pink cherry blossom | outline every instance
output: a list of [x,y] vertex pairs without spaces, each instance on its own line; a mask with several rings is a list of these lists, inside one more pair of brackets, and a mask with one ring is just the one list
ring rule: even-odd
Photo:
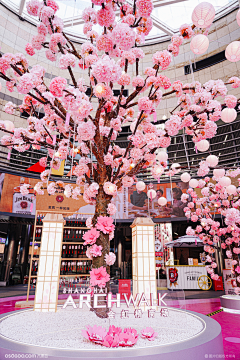
[[100,268],[93,268],[90,272],[90,283],[92,286],[96,286],[96,285],[100,287],[100,288],[105,287],[106,283],[110,280],[110,277],[108,273],[107,272],[105,267],[101,266]]

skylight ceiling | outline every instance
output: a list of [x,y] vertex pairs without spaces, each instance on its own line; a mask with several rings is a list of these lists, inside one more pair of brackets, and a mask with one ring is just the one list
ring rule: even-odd
[[[191,14],[196,5],[204,0],[153,0],[154,8],[152,15],[153,23],[153,28],[146,40],[155,40],[162,38],[162,40],[168,36],[170,36],[178,31],[179,27],[184,23],[191,23]],[[57,15],[64,20],[65,31],[75,36],[79,36],[80,39],[83,39],[83,22],[81,18],[82,11],[86,7],[91,6],[91,0],[56,0],[60,8]],[[26,8],[26,4],[27,0],[4,0],[4,3],[15,10],[23,17],[31,18],[27,13]],[[209,1],[214,5],[217,14],[225,10],[226,12],[231,10],[231,8],[234,4],[238,4],[238,0],[213,0]],[[101,28],[97,25],[93,28],[99,32]],[[131,4],[133,0],[125,0]],[[36,21],[36,18],[32,18],[34,22]]]

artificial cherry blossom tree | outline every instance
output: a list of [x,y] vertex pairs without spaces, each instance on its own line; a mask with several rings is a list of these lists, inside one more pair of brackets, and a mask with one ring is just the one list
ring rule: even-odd
[[[224,168],[214,169],[214,175],[211,180],[209,176],[196,182],[198,192],[192,188],[188,189],[188,194],[182,194],[182,201],[186,203],[186,207],[184,208],[185,214],[192,222],[200,222],[194,230],[189,226],[186,233],[189,235],[198,235],[204,244],[204,249],[208,254],[206,258],[208,263],[207,270],[213,280],[216,280],[220,277],[214,273],[217,267],[216,258],[216,252],[221,253],[222,248],[226,253],[226,257],[232,259],[232,273],[235,279],[234,285],[236,294],[240,293],[240,265],[239,261],[240,247],[240,187],[231,184],[231,178],[236,178],[240,173],[240,169],[226,171],[226,177]],[[221,215],[221,218],[216,218],[216,215]],[[238,183],[240,180],[238,177]]]
[[[83,196],[86,203],[96,204],[94,217],[87,220],[87,226],[91,228],[84,236],[85,245],[89,245],[86,255],[93,260],[93,268],[90,274],[91,285],[101,287],[109,284],[109,266],[115,262],[115,254],[109,252],[109,241],[113,238],[114,226],[112,216],[116,211],[112,199],[122,187],[131,187],[136,180],[136,176],[142,169],[151,167],[152,175],[157,181],[164,172],[173,175],[179,171],[177,167],[168,168],[168,164],[156,156],[158,149],[168,147],[173,136],[183,129],[195,143],[215,136],[217,129],[216,121],[220,120],[222,107],[236,107],[238,101],[233,95],[227,95],[227,84],[235,88],[240,87],[240,79],[232,76],[226,84],[221,80],[210,80],[203,85],[198,82],[184,84],[180,81],[172,81],[161,73],[169,67],[173,56],[177,56],[182,42],[200,33],[208,34],[206,30],[187,25],[181,26],[180,33],[173,36],[166,50],[156,52],[152,57],[152,67],[144,68],[144,74],[139,74],[139,63],[144,57],[144,51],[139,47],[152,28],[151,14],[153,6],[152,0],[136,0],[131,6],[123,0],[92,0],[92,6],[83,10],[84,30],[87,39],[78,51],[75,45],[63,31],[63,21],[57,16],[58,4],[53,0],[31,0],[27,5],[28,14],[39,18],[38,33],[26,47],[27,54],[33,56],[36,50],[46,49],[46,59],[58,63],[59,68],[68,71],[72,84],[68,85],[67,80],[61,76],[53,78],[48,86],[44,78],[46,70],[38,64],[30,68],[26,57],[22,54],[5,54],[0,56],[0,77],[6,81],[6,87],[10,92],[15,91],[25,95],[22,104],[18,107],[11,103],[6,103],[5,112],[13,114],[15,110],[26,111],[29,115],[26,128],[15,128],[1,121],[1,127],[7,134],[2,137],[1,144],[11,150],[13,148],[21,152],[28,150],[31,146],[35,149],[47,149],[48,155],[40,160],[40,164],[46,168],[41,175],[41,181],[34,187],[38,194],[43,194],[46,188],[50,195],[60,190],[68,197],[78,199],[84,187]],[[166,122],[164,130],[159,130],[153,123],[156,119],[156,109],[162,98],[175,94],[177,105]],[[76,176],[76,186],[74,187],[61,181],[54,182],[51,177],[51,168],[58,169],[63,158],[72,166],[72,174]],[[115,144],[123,125],[130,122],[132,133],[128,138],[129,142],[127,148],[121,148]],[[86,85],[83,78],[76,78],[73,71],[77,66],[89,75]],[[131,85],[133,90],[126,98],[123,94],[124,90]],[[30,186],[24,184],[21,188],[21,193],[28,193]],[[113,89],[120,85],[120,93],[117,97],[113,95]],[[98,315],[107,316],[107,309],[98,309]],[[80,160],[73,166],[73,158],[80,153]],[[94,30],[96,23],[103,28],[100,33]],[[38,115],[41,108],[46,114],[41,120]],[[134,68],[134,76],[130,77],[129,70],[131,64]],[[90,96],[86,95],[87,86],[90,90]],[[115,17],[118,10],[121,18]]]

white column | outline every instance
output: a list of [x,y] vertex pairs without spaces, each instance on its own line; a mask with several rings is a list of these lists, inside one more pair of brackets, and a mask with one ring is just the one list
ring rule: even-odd
[[48,213],[43,220],[43,227],[41,243],[37,281],[34,305],[34,311],[45,312],[55,312],[57,309],[58,296],[59,280],[61,256],[62,244],[63,230],[64,220],[62,215],[52,214]]
[[157,298],[156,273],[155,254],[155,245],[154,222],[149,218],[136,218],[131,226],[132,228],[132,268],[133,290],[133,295],[135,299],[136,294],[142,295],[143,292],[149,300],[151,293],[156,300]]

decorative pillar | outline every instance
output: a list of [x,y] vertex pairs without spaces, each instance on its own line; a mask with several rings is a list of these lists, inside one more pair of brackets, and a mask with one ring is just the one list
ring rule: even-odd
[[153,298],[157,299],[156,273],[155,254],[155,245],[154,222],[149,218],[144,218],[137,217],[131,226],[132,230],[132,269],[133,289],[133,293],[134,299],[137,294],[141,296],[143,292],[148,300],[150,298],[150,294],[153,294]]
[[57,308],[58,296],[59,280],[61,256],[62,244],[63,230],[64,220],[62,215],[52,214],[48,213],[43,220],[43,226],[38,270],[36,291],[34,305],[34,311],[45,312],[56,312]]

